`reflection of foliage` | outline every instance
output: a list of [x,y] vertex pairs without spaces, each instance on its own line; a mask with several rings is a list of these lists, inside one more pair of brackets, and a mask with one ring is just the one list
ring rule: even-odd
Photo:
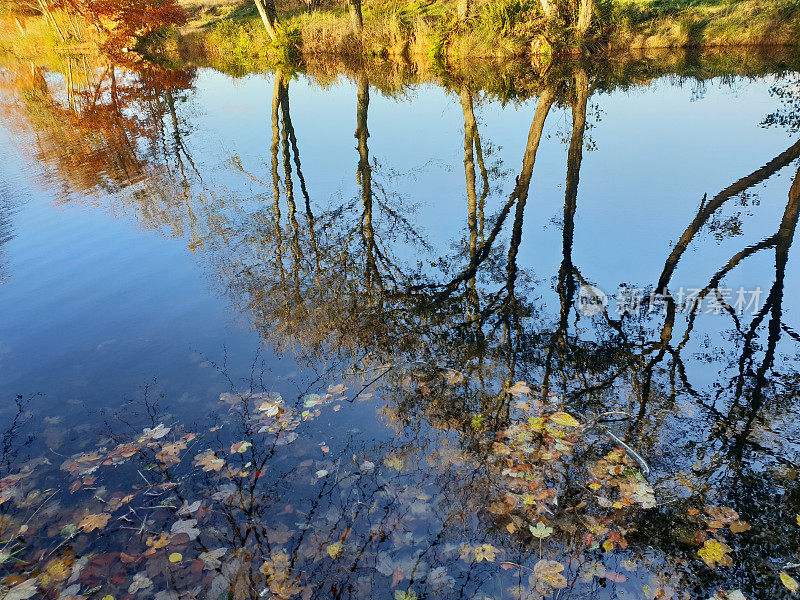
[[762,122],[762,126],[767,127],[779,127],[793,133],[800,131],[800,81],[793,77],[789,77],[780,81],[771,87],[770,93],[780,101],[782,105],[780,109],[768,115]]
[[[778,357],[778,342],[787,330],[782,320],[783,281],[800,202],[796,181],[775,234],[738,252],[710,278],[701,295],[713,294],[725,275],[759,251],[775,251],[775,281],[764,309],[749,322],[731,313],[731,356],[716,357],[722,371],[713,390],[697,389],[685,364],[697,314],[688,315],[682,334],[674,302],[655,315],[643,309],[614,319],[605,311],[587,319],[575,307],[577,288],[588,280],[573,257],[589,96],[604,85],[591,71],[580,68],[542,80],[517,179],[507,197],[497,199],[505,169],[486,167],[470,83],[457,82],[464,120],[465,228],[448,256],[438,256],[434,267],[404,264],[398,248],[409,242],[424,251],[413,214],[404,214],[390,165],[369,155],[369,79],[360,72],[354,91],[357,148],[352,157],[358,194],[322,210],[312,201],[300,160],[300,142],[292,124],[288,74],[274,75],[268,174],[262,179],[231,161],[250,182],[265,189],[254,198],[197,205],[207,191],[181,137],[186,130],[176,105],[192,74],[105,71],[65,104],[56,100],[42,72],[19,74],[21,108],[42,141],[40,153],[75,190],[136,188],[135,208],[147,224],[192,233],[191,248],[208,256],[229,295],[243,307],[262,336],[312,362],[346,360],[361,387],[379,392],[384,420],[393,427],[395,439],[371,445],[359,438],[319,445],[313,424],[329,407],[355,417],[359,405],[345,405],[340,387],[302,398],[303,406],[290,406],[268,389],[222,396],[228,416],[206,433],[151,422],[140,435],[114,433],[116,445],[73,456],[66,468],[74,494],[90,493],[107,466],[127,470],[129,481],[144,478],[145,488],[116,490],[101,503],[56,519],[71,539],[101,532],[120,544],[117,514],[142,537],[119,551],[135,559],[112,567],[93,556],[81,586],[107,581],[140,594],[151,582],[169,580],[181,591],[199,585],[240,597],[322,594],[322,580],[332,595],[473,595],[516,583],[520,594],[546,594],[565,587],[638,579],[666,599],[688,586],[711,593],[738,580],[747,591],[780,585],[774,570],[742,552],[743,544],[760,544],[783,560],[795,553],[782,522],[752,515],[743,487],[771,514],[785,509],[769,493],[784,483],[777,469],[795,469],[794,451],[773,443],[770,425],[790,420],[796,372]],[[539,285],[519,258],[536,156],[553,105],[569,107],[571,114],[558,272],[554,274],[555,312],[537,299]],[[657,290],[668,293],[677,265],[701,232],[745,227],[720,219],[720,209],[798,158],[798,143],[702,204],[665,262]],[[581,428],[595,413],[625,413],[626,425]],[[150,194],[166,172],[177,181],[170,195]],[[640,453],[656,463],[649,475]],[[59,143],[77,151],[62,158]],[[60,581],[64,564],[48,576]]]

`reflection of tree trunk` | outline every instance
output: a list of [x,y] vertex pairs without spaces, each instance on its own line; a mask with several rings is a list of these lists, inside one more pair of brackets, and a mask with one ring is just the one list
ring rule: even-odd
[[748,418],[744,428],[737,437],[737,449],[741,451],[752,427],[753,422],[763,406],[765,399],[764,391],[768,384],[767,373],[773,366],[777,343],[780,338],[783,294],[787,263],[800,212],[800,168],[796,174],[789,192],[789,199],[777,235],[777,241],[775,251],[775,281],[767,298],[766,305],[770,307],[770,320],[768,326],[767,344],[763,360],[756,373],[754,388],[751,399]]
[[256,6],[262,21],[272,42],[277,39],[276,27],[277,23],[277,15],[275,7],[274,0],[254,0]]
[[362,234],[365,246],[367,263],[365,276],[368,286],[375,282],[380,283],[377,267],[376,248],[375,236],[372,219],[373,215],[372,177],[367,140],[369,136],[367,121],[369,101],[369,82],[366,74],[362,72],[359,76],[357,99],[357,128],[355,134],[358,144],[359,160],[357,170],[357,178],[361,187],[362,205],[363,209],[362,218]]
[[[720,192],[708,202],[704,201],[693,221],[686,228],[667,259],[656,286],[656,292],[664,296],[666,314],[660,337],[660,346],[658,351],[645,367],[641,395],[642,406],[640,406],[639,419],[643,418],[646,404],[651,389],[653,369],[665,356],[672,338],[677,309],[674,298],[669,294],[669,284],[681,258],[693,239],[708,220],[726,201],[768,178],[800,156],[800,140],[763,166],[735,182]],[[747,339],[745,345],[750,345]]]
[[514,189],[510,195],[509,199],[501,211],[487,239],[478,247],[474,257],[466,268],[457,276],[449,282],[439,294],[440,297],[446,297],[462,283],[468,281],[476,275],[478,268],[488,256],[496,238],[499,234],[512,206],[516,203],[520,203],[524,206],[527,200],[535,160],[547,115],[555,99],[555,92],[549,87],[544,89],[541,93],[529,132],[522,164],[522,168]]
[[285,289],[285,273],[282,258],[282,242],[279,177],[278,170],[279,162],[278,158],[280,138],[280,131],[279,120],[283,81],[283,76],[281,72],[276,70],[271,110],[272,124],[271,165],[274,201],[273,208],[273,213],[275,232],[276,261],[278,265],[282,285]]
[[348,9],[354,35],[360,36],[363,30],[363,20],[361,4],[361,0],[348,0]]
[[588,75],[581,68],[574,76],[574,92],[575,96],[572,107],[572,118],[573,122],[572,133],[568,152],[562,237],[562,260],[558,275],[557,291],[560,301],[559,324],[549,345],[543,387],[547,390],[551,369],[551,361],[556,345],[567,346],[566,339],[569,314],[573,305],[575,292],[575,284],[572,254],[574,231],[574,221],[577,204],[577,197],[584,139],[588,98]]
[[667,287],[680,259],[694,237],[711,216],[730,198],[763,181],[800,156],[800,140],[760,168],[720,192],[707,204],[703,205],[693,220],[683,233],[667,259],[657,285],[657,291],[666,294],[668,291]]
[[[478,235],[477,222],[477,204],[476,181],[474,154],[475,139],[477,134],[477,126],[474,114],[472,96],[468,87],[462,84],[461,93],[461,101],[464,120],[464,163],[467,188],[468,214],[467,221],[469,240],[469,253],[470,261],[474,260],[477,248]],[[477,299],[478,301],[475,276],[468,281],[469,291],[469,297],[473,312],[477,312]],[[475,314],[470,314],[470,318],[474,320]]]

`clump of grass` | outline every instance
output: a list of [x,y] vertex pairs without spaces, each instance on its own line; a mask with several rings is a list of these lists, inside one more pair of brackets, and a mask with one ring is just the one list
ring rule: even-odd
[[540,16],[541,14],[538,1],[533,0],[496,0],[484,4],[480,9],[474,23],[474,30],[495,34],[508,35],[512,34],[516,27]]

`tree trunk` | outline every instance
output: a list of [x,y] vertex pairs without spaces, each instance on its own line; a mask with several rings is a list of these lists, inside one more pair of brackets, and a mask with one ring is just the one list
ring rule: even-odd
[[556,10],[556,5],[555,0],[540,0],[543,13],[546,19],[550,20],[555,16]]
[[594,6],[593,0],[580,0],[578,19],[576,26],[577,33],[579,38],[583,38],[587,32],[591,24],[592,15]]
[[348,7],[353,33],[357,36],[361,36],[363,29],[363,20],[361,6],[361,0],[348,0]]
[[276,29],[277,17],[274,0],[254,0],[256,6],[263,23],[271,40],[275,41],[277,37]]
[[468,19],[470,8],[470,0],[458,0],[458,19],[461,21]]

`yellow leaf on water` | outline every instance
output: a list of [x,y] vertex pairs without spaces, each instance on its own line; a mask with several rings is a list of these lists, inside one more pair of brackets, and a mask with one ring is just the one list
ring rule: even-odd
[[606,539],[603,544],[603,546],[604,550],[608,552],[612,551],[614,547],[614,543],[609,539]]
[[800,586],[796,580],[785,572],[780,572],[780,579],[784,586],[792,592],[797,592]]
[[567,427],[579,427],[580,423],[572,416],[565,412],[557,412],[549,416],[549,420],[557,424]]
[[568,586],[568,582],[566,578],[560,573],[564,570],[564,566],[560,562],[549,560],[539,560],[534,566],[534,577],[545,582],[550,587],[554,589],[562,589]]
[[796,520],[799,527],[800,525],[800,515],[797,515]]
[[729,567],[733,565],[732,558],[728,555],[733,550],[724,543],[711,539],[705,541],[704,546],[697,553],[710,568],[714,569],[717,564]]
[[326,550],[328,554],[332,559],[336,559],[342,554],[343,550],[342,543],[340,542],[336,542],[327,546]]
[[494,562],[497,554],[500,550],[494,547],[490,544],[482,544],[484,545],[475,548],[475,557],[477,562],[481,562],[483,560],[490,562]]
[[176,552],[171,554],[170,554],[168,558],[170,562],[175,563],[180,562],[183,558],[181,554]]
[[252,446],[252,443],[245,441],[241,441],[243,442],[236,443],[231,446],[231,453],[244,453],[248,448]]

